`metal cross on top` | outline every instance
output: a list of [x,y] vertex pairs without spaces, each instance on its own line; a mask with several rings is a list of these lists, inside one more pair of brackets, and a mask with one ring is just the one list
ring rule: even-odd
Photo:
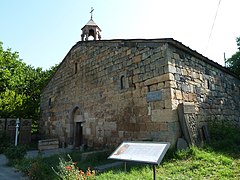
[[93,12],[94,10],[92,6],[91,8],[91,12],[90,10],[91,16],[91,20],[92,18]]

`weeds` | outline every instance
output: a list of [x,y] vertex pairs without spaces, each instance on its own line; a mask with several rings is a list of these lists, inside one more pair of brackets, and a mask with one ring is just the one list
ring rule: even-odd
[[4,153],[8,159],[9,159],[10,163],[15,163],[13,162],[18,161],[22,159],[23,159],[26,154],[26,146],[17,146],[11,145],[5,149]]
[[65,159],[61,158],[59,158],[59,165],[57,166],[57,170],[56,170],[52,167],[53,170],[58,177],[59,179],[66,180],[85,180],[87,178],[91,178],[95,176],[95,172],[94,170],[90,170],[90,168],[89,166],[86,172],[85,172],[77,167],[77,162],[73,162],[71,157],[72,156],[68,155],[69,160],[67,162]]
[[0,146],[0,154],[4,152],[5,151],[7,147],[9,147],[11,143],[10,138],[5,131],[1,131],[3,132],[0,132],[0,143],[1,141]]
[[209,127],[211,135],[211,142],[210,142],[206,145],[213,150],[219,152],[232,156],[236,158],[240,158],[240,127],[236,126],[234,126],[231,124],[225,121],[210,121],[209,123]]
[[[226,123],[219,123],[213,122],[216,124],[210,124],[209,128],[211,136],[211,141],[201,148],[191,147],[187,150],[175,151],[172,150],[168,152],[162,162],[157,168],[157,179],[240,179],[240,133],[239,129]],[[70,154],[72,159],[70,159],[65,155],[61,155],[60,160],[58,155],[46,158],[39,157],[34,159],[23,159],[18,164],[18,168],[24,172],[32,179],[54,179],[66,177],[71,173],[75,173],[78,175],[84,172],[85,174],[89,172],[92,174],[91,170],[86,167],[90,166],[92,167],[110,162],[106,160],[108,154],[98,154],[93,156],[85,161],[81,161],[81,156],[80,152],[74,152]],[[148,165],[129,165],[128,163],[127,168],[128,168],[127,172],[123,172],[123,167],[119,168],[115,168],[103,173],[97,174],[91,177],[98,179],[111,180],[118,179],[116,180],[129,179],[152,179],[153,175],[152,167]],[[52,171],[52,166],[55,170],[56,174]],[[73,175],[73,180],[77,177]],[[77,164],[73,163],[77,161]]]

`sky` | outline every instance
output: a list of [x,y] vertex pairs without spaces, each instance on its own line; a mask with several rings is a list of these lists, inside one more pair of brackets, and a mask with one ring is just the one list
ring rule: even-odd
[[[240,15],[239,10],[240,4],[240,0],[140,0],[39,0],[4,0],[0,2],[0,40],[3,44],[4,49],[11,48],[13,52],[18,51],[21,59],[27,64],[36,67],[40,67],[47,69],[61,62],[74,44],[81,40],[81,28],[89,21],[91,16],[90,11],[92,6],[94,8],[93,15],[93,19],[102,31],[101,35],[103,40],[112,39],[142,39],[165,38],[172,38],[180,42],[216,62],[224,66],[224,52],[228,58],[237,51],[236,38],[240,36]],[[215,18],[217,10],[218,9],[217,17]]]

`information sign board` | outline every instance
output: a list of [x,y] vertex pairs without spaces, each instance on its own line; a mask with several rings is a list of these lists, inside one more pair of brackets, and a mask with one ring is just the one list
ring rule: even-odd
[[132,161],[145,163],[159,165],[168,149],[170,145],[170,143],[166,142],[142,142],[137,141],[133,142],[129,141],[131,142],[124,142],[107,158],[109,159],[113,159],[127,161]]

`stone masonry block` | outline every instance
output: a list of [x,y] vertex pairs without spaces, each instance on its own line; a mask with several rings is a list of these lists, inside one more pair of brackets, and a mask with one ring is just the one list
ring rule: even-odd
[[179,54],[175,53],[173,53],[173,58],[177,60],[181,58],[180,57]]
[[197,97],[196,94],[192,93],[189,93],[189,94],[188,98],[189,96],[189,101],[193,102],[196,101],[197,101]]
[[158,123],[159,130],[162,131],[168,131],[168,123]]
[[168,109],[172,109],[172,100],[170,99],[166,99],[164,102],[164,108]]
[[159,78],[158,77],[154,77],[154,78],[149,79],[144,82],[144,85],[147,86],[153,84],[155,84],[159,82]]
[[158,128],[157,123],[147,123],[146,126],[147,127],[146,130],[150,132],[154,131],[158,131],[159,130],[159,126]]
[[134,98],[134,104],[138,104],[144,106],[148,105],[147,104],[146,98]]
[[148,87],[143,87],[141,90],[141,94],[144,98],[145,97],[148,91]]
[[186,101],[189,101],[189,97],[188,93],[183,92],[182,95],[183,95],[183,99]]
[[113,130],[113,131],[117,129],[117,125],[116,122],[104,122],[104,126],[103,124],[104,128],[104,129],[108,129]]
[[139,81],[139,76],[138,75],[134,75],[133,78],[133,83],[135,83]]
[[86,135],[91,135],[91,128],[85,128],[86,130]]
[[184,100],[179,100],[173,99],[171,100],[172,102],[172,109],[177,109],[178,108],[178,104],[182,101]]
[[168,89],[162,89],[162,98],[163,100],[172,99],[174,98],[174,89],[170,88],[171,89],[166,88]]
[[176,110],[166,109],[155,109],[157,110],[152,110],[152,114],[151,119],[153,122],[173,122],[178,121],[178,117],[177,112]]
[[165,86],[163,87],[170,88],[177,88],[177,86],[176,81],[165,81]]
[[152,86],[151,84],[149,88],[151,92],[154,91],[158,90],[157,89],[157,84],[153,84]]
[[139,123],[140,131],[146,131],[147,129],[146,123]]
[[181,104],[183,108],[183,113],[187,114],[190,113],[195,113],[195,106],[193,102],[183,102],[185,103]]
[[171,73],[167,73],[162,75],[146,80],[144,83],[144,85],[148,85],[155,84],[161,82],[167,81],[171,80],[169,81],[173,80],[172,81],[174,80],[174,75]]
[[165,87],[165,83],[164,82],[160,82],[159,84],[158,82],[158,85],[157,89],[159,90]]
[[153,103],[153,109],[162,109],[166,106],[165,105],[164,101],[156,101],[151,103]]
[[132,98],[133,96],[133,98],[137,98],[141,97],[141,90],[138,88],[136,88],[133,92]]
[[166,65],[168,66],[164,66],[164,72],[167,73],[176,73],[176,67],[172,65]]
[[181,100],[183,99],[182,92],[179,90],[177,90],[175,91],[176,99]]
[[139,63],[141,60],[141,55],[139,55],[134,57],[133,58],[133,62],[135,63]]
[[128,49],[127,51],[127,55],[130,55],[131,53],[131,49]]
[[187,74],[188,76],[188,73],[186,69],[182,69],[182,75],[186,76]]
[[177,109],[177,108],[179,101],[174,99],[168,99],[164,101],[165,104],[165,108],[168,109]]
[[118,131],[119,138],[123,138],[124,136],[124,131]]

